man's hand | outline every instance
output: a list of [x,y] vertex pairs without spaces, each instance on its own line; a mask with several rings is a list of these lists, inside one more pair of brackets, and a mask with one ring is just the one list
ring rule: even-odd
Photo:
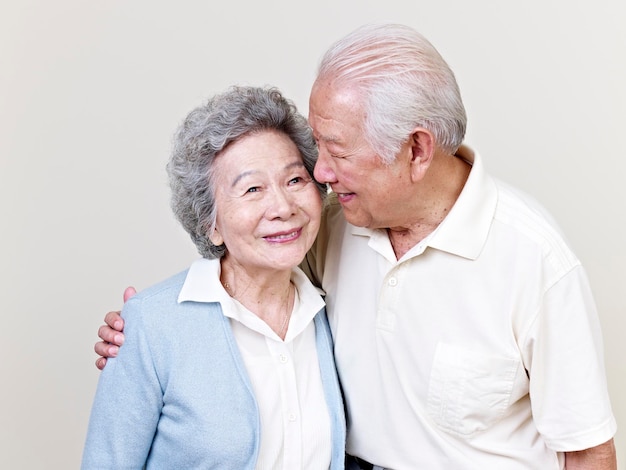
[[[105,319],[105,324],[100,327],[98,331],[98,337],[104,341],[97,342],[94,347],[95,352],[100,356],[96,361],[96,367],[101,370],[105,367],[108,357],[115,357],[124,341],[123,329],[124,321],[121,317],[119,311],[111,311],[106,314]],[[123,297],[124,303],[137,292],[135,288],[129,286],[124,292]]]
[[617,470],[616,451],[613,438],[605,443],[592,448],[576,452],[565,452],[565,468],[568,470]]

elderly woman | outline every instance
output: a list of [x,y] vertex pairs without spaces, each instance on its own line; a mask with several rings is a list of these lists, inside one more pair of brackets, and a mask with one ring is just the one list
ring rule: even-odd
[[307,469],[343,469],[345,429],[341,395],[333,360],[332,341],[322,298],[298,267],[318,233],[324,188],[311,178],[317,154],[314,141],[305,120],[277,89],[234,87],[191,112],[177,132],[173,153],[167,166],[172,192],[172,209],[202,255],[189,269],[135,295],[124,306],[126,340],[117,357],[110,359],[100,378],[92,410],[81,468],[142,468]]

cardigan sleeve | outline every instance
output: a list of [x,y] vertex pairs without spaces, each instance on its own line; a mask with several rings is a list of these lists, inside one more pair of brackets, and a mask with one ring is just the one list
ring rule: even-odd
[[81,468],[86,469],[106,468],[127,469],[135,468],[140,469],[144,466],[157,428],[163,400],[162,390],[153,363],[146,332],[145,318],[146,312],[142,312],[140,299],[131,298],[124,306],[122,316],[125,320],[125,342],[116,358],[110,358],[99,379],[89,423]]

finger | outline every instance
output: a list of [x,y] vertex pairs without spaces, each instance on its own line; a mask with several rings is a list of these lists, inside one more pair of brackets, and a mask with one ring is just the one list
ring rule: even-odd
[[98,335],[100,339],[107,343],[110,343],[116,346],[121,346],[124,342],[124,337],[123,333],[121,333],[111,328],[107,325],[101,325],[98,330]]
[[[119,311],[113,311],[107,313],[104,320],[107,325],[114,330],[121,332],[123,330],[124,322],[121,316]],[[106,341],[109,339],[99,336]]]
[[99,357],[95,362],[96,367],[100,370],[103,370],[106,364],[106,358],[102,357]]
[[119,351],[119,347],[113,344],[102,341],[98,342],[94,345],[94,350],[97,354],[105,359],[111,357],[116,357]]
[[130,286],[125,289],[123,296],[124,302],[125,302],[131,297],[136,294],[136,290],[134,287]]

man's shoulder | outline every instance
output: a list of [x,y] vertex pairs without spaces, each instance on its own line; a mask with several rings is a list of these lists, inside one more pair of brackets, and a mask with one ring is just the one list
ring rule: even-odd
[[331,237],[345,226],[345,221],[341,206],[335,193],[331,192],[327,196],[324,201],[322,212],[322,216],[319,231],[315,241],[300,266],[302,270],[316,287],[321,287],[327,251]]
[[554,262],[558,262],[565,269],[580,263],[570,246],[565,235],[551,213],[532,195],[520,189],[503,182],[496,180],[498,188],[498,201],[495,220],[513,230],[525,239],[532,242],[548,257],[552,258]]
[[325,198],[322,210],[322,214],[319,232],[316,240],[317,250],[321,246],[326,245],[333,234],[343,230],[347,223],[344,216],[342,208],[335,193],[332,192]]
[[341,212],[341,206],[338,200],[336,193],[331,192],[325,197],[322,212],[323,217]]
[[322,236],[327,235],[340,228],[345,226],[346,223],[341,205],[338,200],[336,193],[331,192],[325,199],[322,211],[322,218],[320,230]]

